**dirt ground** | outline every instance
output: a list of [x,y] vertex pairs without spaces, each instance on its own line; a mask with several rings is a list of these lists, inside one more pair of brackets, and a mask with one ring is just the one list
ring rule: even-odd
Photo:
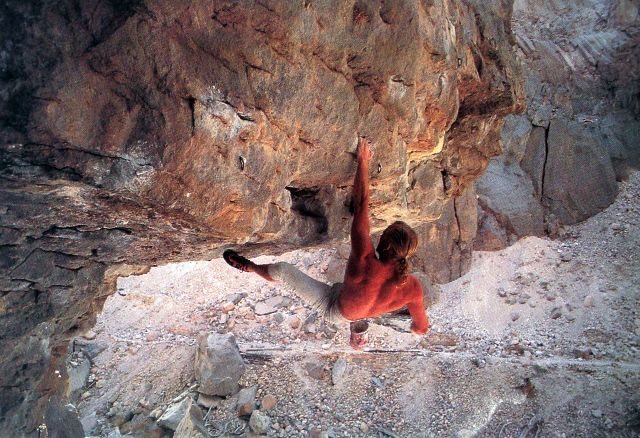
[[[454,282],[438,286],[440,300],[427,311],[433,327],[425,338],[407,333],[410,321],[406,318],[371,320],[368,351],[355,351],[348,346],[348,327],[329,327],[285,288],[233,269],[220,260],[184,263],[153,268],[147,275],[119,279],[118,292],[109,298],[93,332],[80,339],[68,362],[71,375],[78,375],[89,357],[88,382],[77,384],[78,409],[88,436],[169,436],[167,431],[150,426],[158,413],[194,384],[193,363],[198,333],[233,332],[248,367],[241,381],[243,386],[258,385],[258,399],[270,393],[278,404],[267,413],[272,423],[268,436],[369,437],[640,437],[640,249],[640,173],[635,173],[621,185],[619,199],[605,211],[581,224],[563,229],[558,240],[529,237],[500,252],[475,252],[470,272]],[[331,247],[292,252],[276,259],[292,262],[315,278],[324,280],[337,251]],[[212,436],[227,436],[231,430],[251,437],[247,423],[236,416],[233,399],[221,400],[208,414]],[[337,372],[338,364],[347,364],[342,374]],[[276,258],[262,257],[257,262],[270,262]]]

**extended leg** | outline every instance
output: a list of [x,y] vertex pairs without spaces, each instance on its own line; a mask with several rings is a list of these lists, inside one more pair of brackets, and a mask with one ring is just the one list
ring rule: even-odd
[[257,274],[269,281],[273,281],[280,282],[288,286],[304,301],[308,304],[322,311],[328,318],[334,322],[340,322],[344,320],[335,307],[338,290],[330,285],[321,282],[307,275],[289,263],[281,262],[270,264],[259,265],[243,257],[231,250],[227,250],[223,255],[224,260],[230,265],[235,268],[247,272],[252,272]]
[[252,272],[257,274],[269,281],[276,281],[268,274],[268,264],[262,265],[256,264],[232,250],[226,250],[223,254],[223,258],[227,264],[231,266],[244,272]]

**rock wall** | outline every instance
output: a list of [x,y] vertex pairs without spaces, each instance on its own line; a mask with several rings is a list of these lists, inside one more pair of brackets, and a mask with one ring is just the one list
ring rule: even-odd
[[556,234],[561,225],[580,222],[602,210],[613,201],[617,193],[617,180],[624,179],[630,168],[640,167],[640,19],[637,2],[626,0],[607,1],[597,0],[582,0],[568,3],[545,0],[516,0],[514,7],[513,22],[518,56],[524,66],[527,114],[510,116],[506,120],[501,138],[505,153],[491,162],[486,173],[477,181],[476,188],[479,199],[479,229],[474,248],[489,250],[504,248],[518,238],[527,235]]
[[66,379],[62,365],[69,336],[90,327],[106,296],[113,292],[117,276],[144,271],[150,266],[174,261],[215,258],[229,245],[243,246],[249,255],[346,240],[350,222],[350,190],[355,167],[353,156],[357,135],[370,136],[375,146],[372,185],[373,228],[377,232],[398,217],[418,227],[422,236],[424,268],[441,282],[460,274],[469,256],[476,220],[473,182],[500,149],[497,139],[503,116],[522,108],[523,88],[512,48],[510,0],[349,1],[345,0],[176,2],[167,0],[7,1],[0,4],[0,230],[0,430],[28,434],[67,415],[61,400]]

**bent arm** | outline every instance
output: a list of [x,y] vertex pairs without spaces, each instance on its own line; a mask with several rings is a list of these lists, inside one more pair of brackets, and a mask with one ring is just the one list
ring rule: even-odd
[[369,141],[363,138],[360,138],[357,151],[357,159],[358,163],[354,182],[353,193],[354,215],[351,231],[351,255],[360,258],[374,252],[373,246],[370,236],[369,211],[369,162],[372,154]]
[[416,285],[415,300],[406,304],[412,319],[411,330],[414,334],[425,335],[429,329],[429,323],[424,306],[422,289],[419,285]]

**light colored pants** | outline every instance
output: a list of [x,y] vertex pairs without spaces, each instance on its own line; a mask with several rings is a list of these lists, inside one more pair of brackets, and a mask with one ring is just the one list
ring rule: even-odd
[[279,262],[274,264],[270,264],[268,268],[269,275],[274,279],[287,285],[304,301],[323,314],[324,318],[334,324],[350,322],[340,314],[337,303],[342,285],[342,283],[337,283],[332,286],[321,282],[307,275],[289,263],[283,262]]

